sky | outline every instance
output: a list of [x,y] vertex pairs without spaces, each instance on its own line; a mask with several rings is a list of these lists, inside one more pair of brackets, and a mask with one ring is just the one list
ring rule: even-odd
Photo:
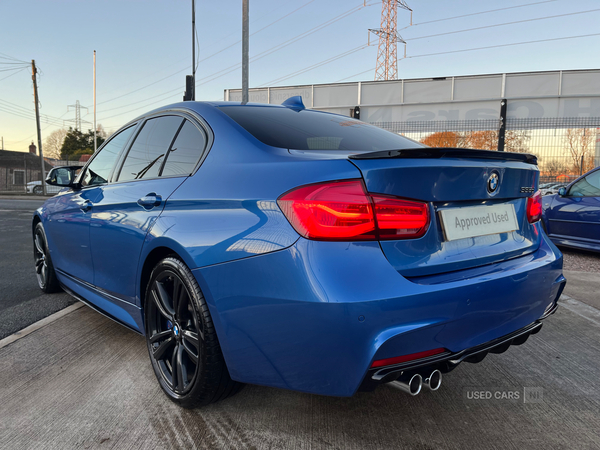
[[[192,61],[191,0],[1,0],[0,15],[3,19],[0,34],[0,132],[6,150],[27,151],[32,139],[37,143],[30,61],[35,60],[39,71],[38,84],[42,118],[42,140],[54,130],[74,126],[75,110],[70,105],[81,102],[82,130],[93,129],[93,50],[97,51],[97,123],[112,132],[139,115],[160,106],[181,101],[185,87],[185,75],[190,74]],[[398,77],[406,79],[497,73],[600,68],[600,2],[596,0],[405,0],[413,11],[410,27],[410,12],[398,8],[398,31],[407,44],[407,58],[398,60]],[[279,86],[374,80],[378,39],[371,34],[369,47],[369,28],[379,28],[381,19],[381,0],[250,0],[250,87]],[[196,0],[197,49],[196,100],[223,100],[224,89],[241,88],[241,38],[242,0]],[[403,44],[398,44],[398,58],[404,55]]]

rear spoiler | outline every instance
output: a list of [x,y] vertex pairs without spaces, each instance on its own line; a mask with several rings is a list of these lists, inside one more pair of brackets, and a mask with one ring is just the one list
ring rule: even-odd
[[424,158],[455,158],[478,159],[485,159],[507,161],[517,161],[537,165],[537,158],[534,154],[472,149],[456,148],[430,148],[419,148],[370,152],[351,155],[348,159],[360,160],[394,158],[411,158],[415,159]]

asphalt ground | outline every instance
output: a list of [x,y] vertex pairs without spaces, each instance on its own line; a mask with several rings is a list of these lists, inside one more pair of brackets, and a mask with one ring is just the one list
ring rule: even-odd
[[[331,398],[250,385],[232,398],[205,408],[189,411],[172,404],[160,390],[149,362],[144,338],[115,323],[84,306],[74,310],[74,305],[51,323],[34,325],[35,330],[23,330],[24,338],[0,341],[0,448],[13,449],[125,448],[288,449],[410,449],[516,448],[583,449],[600,448],[600,391],[596,385],[600,366],[600,311],[597,306],[599,273],[580,269],[594,266],[600,256],[566,250],[565,268],[575,260],[582,266],[566,272],[569,281],[558,312],[546,320],[541,332],[501,355],[489,355],[481,364],[463,364],[444,378],[441,390],[410,397],[391,384],[379,387],[374,393],[359,393],[351,398]],[[2,255],[7,245],[14,247],[12,265],[22,267],[6,279],[11,264],[0,267],[0,327],[5,321],[6,311],[29,306],[41,317],[48,309],[45,305],[66,295],[40,296],[32,267],[29,219],[24,214],[34,203],[21,203],[21,208],[0,199],[0,230]],[[26,291],[17,302],[12,296]]]
[[31,223],[34,211],[44,203],[45,197],[0,197],[0,339],[5,337],[75,302],[70,296],[64,293],[49,295],[43,294],[38,286],[33,263],[33,249]]

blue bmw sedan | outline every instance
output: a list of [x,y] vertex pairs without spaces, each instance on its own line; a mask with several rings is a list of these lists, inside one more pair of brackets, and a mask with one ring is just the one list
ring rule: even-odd
[[549,196],[543,198],[543,210],[542,223],[550,238],[557,245],[593,251],[600,252],[600,167],[596,167],[575,180],[566,187],[561,188],[557,194]]
[[534,155],[475,150],[430,148],[390,132],[344,116],[305,109],[299,96],[280,105],[186,102],[159,108],[126,124],[105,143],[83,169],[67,167],[52,169],[47,182],[65,188],[36,211],[32,224],[35,267],[40,287],[44,292],[65,291],[114,320],[145,336],[152,366],[165,395],[183,407],[196,407],[226,398],[248,383],[332,396],[347,396],[392,381],[412,395],[439,388],[445,375],[463,362],[479,362],[486,356],[524,343],[557,308],[557,301],[566,282],[562,274],[562,255],[540,229],[541,197],[537,189],[539,173]]

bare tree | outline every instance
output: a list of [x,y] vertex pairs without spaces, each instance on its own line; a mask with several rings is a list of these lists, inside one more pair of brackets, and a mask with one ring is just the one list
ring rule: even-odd
[[[498,146],[499,132],[496,130],[487,130],[485,131],[472,131],[462,133],[462,139],[466,147],[470,148],[490,150],[497,150]],[[529,151],[528,142],[531,138],[527,130],[508,130],[505,134],[505,150],[511,152],[525,153]]]
[[67,131],[66,129],[57,129],[48,135],[45,141],[43,150],[46,157],[60,159],[61,150]]
[[562,158],[560,159],[554,159],[550,160],[544,164],[543,164],[542,168],[545,176],[554,179],[560,175],[564,175],[570,171],[569,162]]
[[109,135],[105,129],[104,128],[102,124],[97,124],[97,128],[96,130],[97,136],[105,140]]
[[[588,156],[592,154],[595,149],[596,129],[577,128],[575,129],[566,129],[563,137],[565,149],[567,151],[573,162],[573,166],[577,174],[584,173],[590,164],[593,168],[593,164]],[[590,160],[589,164],[585,159]]]

